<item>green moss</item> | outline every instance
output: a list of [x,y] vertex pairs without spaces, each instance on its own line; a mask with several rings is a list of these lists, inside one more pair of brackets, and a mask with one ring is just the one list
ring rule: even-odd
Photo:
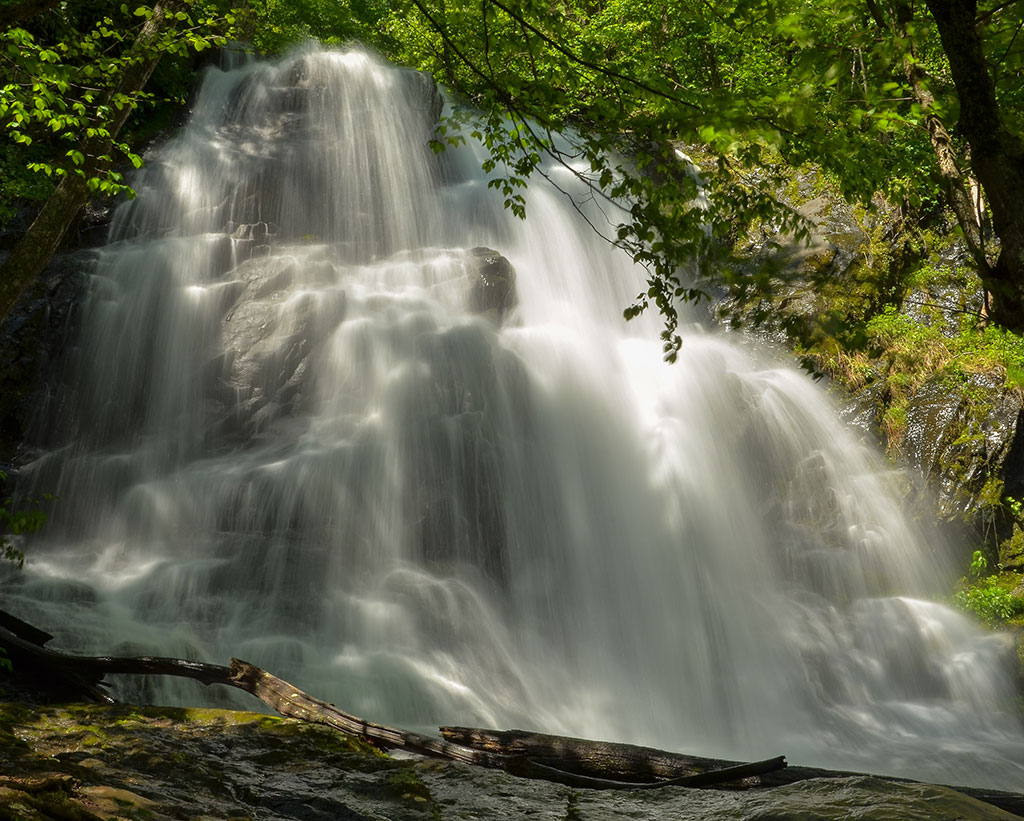
[[1015,522],[1012,527],[1011,536],[999,544],[999,562],[1001,566],[1016,570],[1024,570],[1024,530],[1019,522]]
[[433,798],[429,790],[412,767],[403,765],[389,773],[386,780],[388,784],[402,799],[416,803],[432,802]]
[[583,816],[579,807],[580,794],[576,791],[570,791],[567,797],[567,801],[565,821],[583,821]]

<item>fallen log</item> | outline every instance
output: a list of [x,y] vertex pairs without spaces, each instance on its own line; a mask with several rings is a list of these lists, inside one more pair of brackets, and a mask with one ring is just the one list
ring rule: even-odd
[[389,727],[347,714],[329,703],[312,697],[285,681],[244,661],[232,659],[231,678],[233,684],[255,696],[282,715],[329,726],[363,738],[385,748],[399,748],[426,756],[446,758],[470,764],[503,770],[517,776],[549,781],[575,787],[598,789],[648,789],[669,786],[701,787],[714,785],[785,767],[784,757],[746,764],[715,772],[689,773],[665,780],[640,783],[609,778],[598,774],[573,773],[517,753],[496,753]]
[[[741,762],[701,757],[627,744],[550,735],[519,730],[502,731],[489,729],[442,726],[439,733],[447,740],[460,745],[497,754],[525,756],[537,764],[583,775],[599,773],[624,781],[632,780],[673,779],[684,773],[727,772],[731,769],[743,766]],[[819,778],[864,777],[865,773],[789,765],[785,767],[754,773],[728,785],[746,788],[771,788]],[[975,787],[940,785],[993,805],[1005,811],[1024,817],[1024,794]],[[903,783],[914,783],[914,779],[884,775],[885,780]]]
[[[0,626],[0,647],[4,647],[15,669],[45,678],[49,686],[60,685],[61,689],[77,695],[79,699],[112,704],[114,700],[103,688],[102,679],[111,674],[150,675],[166,675],[196,679],[205,684],[223,684],[231,686],[228,667],[181,659],[158,657],[86,657],[50,650],[37,643],[38,634],[29,639],[21,637],[26,632],[5,619],[6,626]],[[38,631],[40,635],[49,638],[48,634]]]
[[308,695],[293,685],[247,662],[233,658],[230,668],[201,662],[161,657],[90,657],[73,655],[47,649],[36,641],[49,641],[49,636],[22,622],[7,619],[0,628],[0,647],[5,647],[17,669],[25,665],[47,677],[60,679],[89,699],[108,703],[113,700],[102,688],[102,679],[109,674],[150,675],[154,674],[193,678],[207,685],[218,684],[239,688],[256,697],[283,716],[325,725],[369,741],[382,749],[401,749],[421,755],[448,759],[474,765],[503,770],[517,776],[549,781],[575,787],[597,789],[648,789],[669,786],[709,786],[745,777],[755,771],[768,771],[787,766],[783,757],[711,773],[686,774],[672,779],[641,783],[613,779],[597,775],[584,775],[537,763],[522,755],[494,753],[368,721],[340,710],[332,704]]
[[[712,769],[739,767],[740,762],[698,757],[630,744],[596,741],[517,730],[502,731],[476,728],[442,726],[439,731],[444,739],[456,744],[500,754],[525,755],[536,762],[583,775],[599,774],[625,781],[648,781],[670,779],[702,773]],[[759,780],[746,786],[760,786]]]
[[6,628],[20,638],[27,640],[40,647],[53,638],[51,634],[47,633],[20,619],[4,611],[0,610],[0,627]]
[[[860,773],[788,766],[784,757],[749,763],[704,758],[631,745],[592,741],[526,732],[443,727],[441,739],[392,728],[350,715],[245,661],[233,660],[231,667],[163,657],[84,657],[51,650],[42,646],[52,636],[0,611],[0,647],[5,648],[20,675],[29,667],[42,677],[64,679],[80,698],[111,703],[113,699],[102,688],[103,677],[113,674],[146,675],[158,674],[192,678],[207,685],[216,684],[244,689],[284,716],[325,725],[359,737],[385,749],[396,749],[503,770],[521,777],[545,780],[581,788],[606,789],[649,789],[669,786],[704,787],[730,785],[743,788],[780,786],[807,779],[864,776]],[[1024,795],[955,785],[953,789],[1024,818]],[[888,780],[904,783],[912,780],[884,776]]]

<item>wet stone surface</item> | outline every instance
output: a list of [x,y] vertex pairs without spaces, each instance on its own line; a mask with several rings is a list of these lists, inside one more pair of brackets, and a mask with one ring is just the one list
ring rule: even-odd
[[516,778],[507,774],[444,761],[386,757],[365,744],[327,729],[254,713],[211,710],[117,706],[32,707],[0,704],[0,818],[35,819],[322,819],[328,821],[403,819],[511,819],[598,821],[617,819],[944,819],[1004,819],[1014,817],[946,788],[886,781],[880,778],[816,779],[767,791],[684,790],[589,791]]

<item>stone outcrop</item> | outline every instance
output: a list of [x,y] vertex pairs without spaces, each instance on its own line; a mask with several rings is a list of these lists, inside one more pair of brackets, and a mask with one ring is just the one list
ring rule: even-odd
[[1002,493],[1013,496],[1022,490],[1024,461],[1020,452],[1024,443],[1024,397],[1004,386],[1002,378],[994,374],[972,374],[961,384],[952,384],[941,377],[932,378],[911,397],[906,410],[906,429],[902,441],[902,450],[906,463],[920,474],[935,493],[941,514],[948,518],[971,519],[988,491],[985,486],[995,477],[1002,477]]
[[802,202],[795,209],[812,229],[808,243],[800,242],[791,237],[779,236],[771,225],[765,225],[747,241],[741,253],[744,277],[717,301],[716,315],[735,327],[756,328],[759,335],[785,344],[815,339],[829,330],[831,304],[837,292],[849,296],[862,289],[861,276],[865,267],[871,264],[870,236],[850,205],[841,199],[816,192],[820,182],[814,172],[802,172],[795,177],[796,189],[787,197]]
[[79,706],[34,708],[8,703],[0,706],[0,816],[33,821],[37,819],[216,818],[320,821],[388,819],[477,819],[483,821],[529,817],[541,821],[611,821],[615,819],[723,819],[812,817],[823,820],[844,818],[926,820],[938,818],[1007,819],[1017,817],[950,789],[865,776],[813,779],[769,790],[733,791],[671,787],[645,791],[594,791],[517,778],[500,771],[435,760],[389,758],[357,740],[325,728],[253,713],[195,709]]

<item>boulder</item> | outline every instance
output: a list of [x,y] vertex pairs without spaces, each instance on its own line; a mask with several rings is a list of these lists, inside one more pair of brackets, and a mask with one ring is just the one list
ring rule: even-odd
[[493,249],[482,247],[476,247],[465,253],[465,267],[469,281],[467,302],[469,310],[488,317],[498,324],[503,322],[507,314],[517,303],[516,282],[516,272],[509,260]]

